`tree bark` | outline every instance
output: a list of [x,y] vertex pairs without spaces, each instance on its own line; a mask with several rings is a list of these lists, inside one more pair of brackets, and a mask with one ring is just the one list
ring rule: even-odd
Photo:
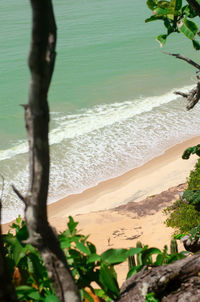
[[31,78],[28,105],[24,105],[25,111],[25,117],[29,146],[29,176],[30,174],[28,193],[24,198],[14,187],[15,192],[25,202],[25,217],[29,234],[28,242],[38,248],[48,271],[49,276],[52,281],[59,300],[64,302],[75,302],[80,301],[79,293],[67,264],[65,256],[60,247],[57,236],[48,223],[47,216],[47,200],[49,180],[49,148],[48,135],[49,111],[47,97],[49,87],[53,73],[56,54],[55,50],[56,44],[56,24],[51,0],[30,0],[32,11],[32,36],[31,47],[29,57],[29,66],[31,73]]
[[125,282],[122,286],[120,293],[120,298],[116,301],[121,302],[145,302],[145,298],[148,293],[154,292],[156,296],[160,301],[165,302],[184,302],[188,301],[192,302],[196,302],[200,301],[200,279],[199,275],[200,267],[200,255],[199,254],[188,257],[165,266],[156,267],[146,271],[142,271],[134,275]]

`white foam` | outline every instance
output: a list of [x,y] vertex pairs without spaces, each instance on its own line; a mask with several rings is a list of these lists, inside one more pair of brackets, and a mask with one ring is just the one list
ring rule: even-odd
[[[174,89],[171,91],[163,95],[136,99],[118,103],[98,105],[86,110],[84,110],[77,114],[70,114],[65,116],[61,116],[57,117],[58,113],[53,112],[53,120],[57,123],[57,127],[50,131],[49,140],[50,138],[50,145],[57,144],[61,143],[63,140],[70,139],[80,136],[105,127],[110,126],[117,122],[122,122],[137,115],[142,114],[146,112],[150,112],[152,109],[168,103],[180,97],[173,93],[178,89]],[[27,153],[28,149],[28,146],[26,142],[23,142],[11,148],[4,150],[0,150],[0,161],[11,158],[19,154]],[[179,91],[185,92],[193,87],[193,85],[181,88]]]
[[[98,106],[74,115],[63,116],[59,114],[54,115],[54,120],[58,125],[51,135],[55,135],[58,128],[64,133],[59,143],[52,143],[51,150],[51,166],[49,196],[50,202],[73,193],[79,193],[86,189],[95,185],[102,181],[118,176],[133,168],[140,166],[154,157],[164,152],[167,148],[193,136],[200,135],[200,103],[191,111],[187,112],[184,106],[182,99],[179,99],[169,102],[167,96],[165,100],[158,100],[157,105],[150,110],[152,100],[149,98],[149,104],[140,114],[138,109],[142,104],[144,100],[141,99],[136,107],[137,113],[134,110],[133,102],[129,101],[115,104]],[[4,218],[8,220],[14,218],[22,209],[22,205],[13,193],[10,187],[10,183],[14,183],[19,190],[25,194],[28,180],[28,171],[27,162],[23,155],[18,155],[17,159],[12,157],[9,161],[1,161],[1,174],[3,174],[5,179],[5,192],[3,200]],[[88,121],[88,128],[80,129],[79,119],[84,122]],[[69,123],[72,133],[70,137],[69,129],[66,127]],[[119,115],[122,113],[123,118]],[[163,102],[161,106],[159,102]],[[81,132],[81,136],[78,128]]]

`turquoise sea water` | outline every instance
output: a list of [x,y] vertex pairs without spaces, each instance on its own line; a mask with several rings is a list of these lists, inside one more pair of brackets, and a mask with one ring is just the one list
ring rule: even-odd
[[[57,57],[55,70],[49,96],[51,115],[50,135],[51,151],[51,180],[49,198],[50,202],[64,196],[82,191],[104,180],[114,177],[142,164],[163,152],[171,146],[193,136],[200,134],[199,105],[192,112],[186,112],[184,100],[174,95],[173,90],[177,89],[188,90],[195,82],[195,72],[190,66],[169,56],[164,55],[155,40],[156,35],[164,32],[163,26],[159,23],[144,24],[144,19],[150,15],[143,0],[59,0],[54,2],[58,31]],[[20,0],[9,0],[0,2],[0,26],[1,30],[0,75],[0,173],[5,177],[5,186],[3,202],[4,221],[12,219],[22,210],[22,206],[10,189],[10,184],[14,183],[21,191],[26,192],[27,178],[27,154],[26,135],[24,127],[22,104],[27,102],[29,78],[27,63],[30,39],[30,26],[31,14],[28,1]],[[190,41],[178,34],[170,38],[165,49],[174,52],[180,52],[198,61],[199,54],[192,50]]]

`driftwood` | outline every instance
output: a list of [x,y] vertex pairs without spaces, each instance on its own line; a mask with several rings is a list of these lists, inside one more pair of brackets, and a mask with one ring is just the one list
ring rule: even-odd
[[53,73],[56,54],[55,50],[56,44],[56,24],[51,0],[30,0],[32,11],[32,38],[29,59],[29,66],[31,73],[31,79],[28,105],[24,105],[25,111],[25,117],[29,146],[29,187],[28,192],[25,197],[13,186],[14,190],[18,196],[25,203],[25,217],[29,234],[27,242],[38,248],[49,274],[58,297],[61,302],[76,302],[80,301],[79,293],[66,262],[65,256],[60,247],[58,239],[56,234],[48,224],[46,207],[49,181],[49,151],[48,134],[49,112],[47,97],[49,87]]
[[156,296],[160,301],[165,302],[196,302],[200,301],[200,279],[199,275],[200,269],[200,255],[196,254],[175,262],[171,264],[165,266],[155,267],[149,270],[140,272],[130,278],[122,285],[120,293],[120,298],[116,301],[121,302],[145,302],[145,298],[148,293],[154,292]]

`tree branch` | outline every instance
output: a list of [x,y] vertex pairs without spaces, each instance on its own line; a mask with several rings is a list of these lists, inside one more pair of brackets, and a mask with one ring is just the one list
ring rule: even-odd
[[197,76],[198,81],[196,87],[192,89],[192,90],[187,93],[183,93],[178,91],[174,92],[175,94],[180,95],[187,99],[188,103],[187,107],[186,105],[187,110],[190,110],[199,102],[200,98],[200,82],[198,77]]
[[23,197],[21,193],[14,187],[13,188],[18,197],[25,202],[25,216],[29,235],[28,242],[37,247],[42,257],[58,297],[61,302],[80,302],[79,293],[67,264],[65,255],[60,246],[57,236],[48,223],[47,216],[47,200],[49,180],[49,148],[48,135],[49,111],[47,97],[50,84],[54,68],[56,54],[55,50],[56,44],[56,24],[51,0],[30,0],[32,11],[32,32],[31,47],[29,57],[29,66],[31,73],[31,77],[28,104],[23,106],[25,110],[25,118],[29,147],[29,186],[27,196]]
[[163,51],[163,53],[168,55],[173,56],[177,58],[186,62],[196,68],[200,71],[200,65],[195,62],[189,58],[186,57],[180,54],[176,54],[168,52]]
[[200,15],[200,4],[195,0],[187,0],[188,4],[195,10],[198,15],[199,17]]

